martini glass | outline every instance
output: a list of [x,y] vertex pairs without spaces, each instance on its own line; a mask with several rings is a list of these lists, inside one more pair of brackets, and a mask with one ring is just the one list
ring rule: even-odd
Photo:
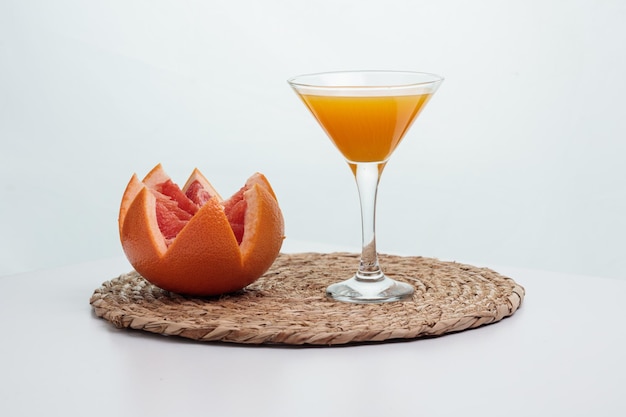
[[329,286],[326,291],[328,297],[341,301],[357,303],[380,303],[410,299],[414,291],[411,285],[388,278],[380,268],[376,249],[375,226],[376,198],[378,186],[382,172],[388,160],[418,115],[444,79],[433,74],[403,71],[345,71],[300,75],[287,81],[297,93],[346,160],[355,177],[360,200],[362,227],[362,253],[357,272],[352,277]]

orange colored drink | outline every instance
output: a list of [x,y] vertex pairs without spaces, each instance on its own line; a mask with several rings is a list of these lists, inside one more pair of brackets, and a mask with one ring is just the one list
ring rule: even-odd
[[355,178],[361,207],[362,249],[358,270],[351,278],[329,285],[326,290],[327,296],[338,301],[361,303],[379,303],[411,299],[415,291],[411,284],[394,280],[383,273],[379,265],[376,249],[375,220],[377,189],[381,174],[387,162],[421,110],[436,91],[443,80],[439,75],[408,71],[375,71],[341,71],[301,75],[287,80],[346,159]]
[[402,139],[405,134],[432,94],[427,94],[386,96],[345,96],[300,94],[302,99],[340,151],[349,162],[384,162],[389,158]]

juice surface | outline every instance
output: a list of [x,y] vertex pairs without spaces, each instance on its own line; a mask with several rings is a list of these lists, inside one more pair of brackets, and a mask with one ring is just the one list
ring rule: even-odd
[[303,100],[340,151],[349,162],[383,162],[389,158],[418,114],[432,94],[415,95],[381,96],[336,96],[300,95]]

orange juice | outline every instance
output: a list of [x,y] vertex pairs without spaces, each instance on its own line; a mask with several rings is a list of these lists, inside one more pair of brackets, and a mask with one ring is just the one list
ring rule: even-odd
[[432,94],[426,94],[386,96],[327,96],[303,94],[300,96],[334,143],[347,160],[351,162],[384,162],[389,158],[413,122]]

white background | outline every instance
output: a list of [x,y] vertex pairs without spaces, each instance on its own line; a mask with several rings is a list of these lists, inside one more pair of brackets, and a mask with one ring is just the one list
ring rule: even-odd
[[235,192],[255,170],[265,173],[274,187],[285,215],[287,240],[320,242],[355,249],[361,244],[356,188],[349,169],[285,81],[300,73],[347,69],[409,69],[440,73],[446,80],[387,165],[381,182],[378,211],[378,251],[434,257],[486,265],[510,265],[626,279],[626,166],[624,159],[626,148],[626,1],[460,1],[379,0],[251,1],[56,1],[0,0],[0,275],[121,255],[116,222],[120,198],[133,171],[141,177],[160,161],[175,181],[183,183],[194,166],[199,168],[225,197]]

